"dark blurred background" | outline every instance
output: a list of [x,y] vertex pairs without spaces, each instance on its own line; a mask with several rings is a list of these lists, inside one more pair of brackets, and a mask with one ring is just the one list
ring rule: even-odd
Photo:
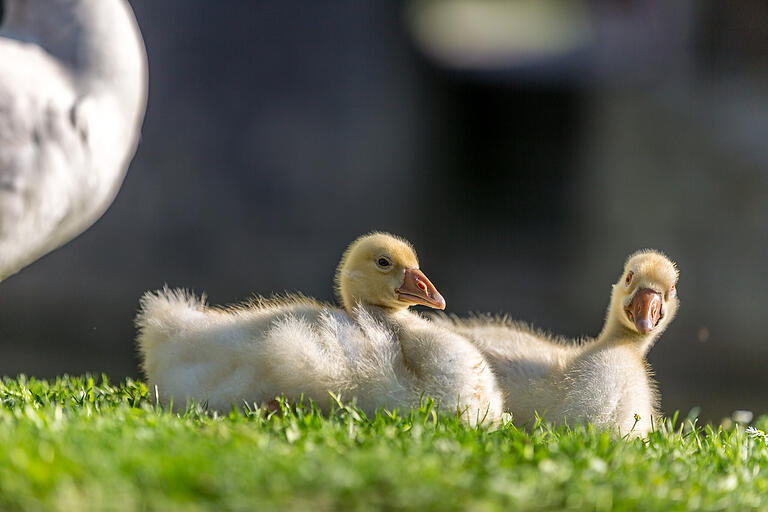
[[150,96],[141,144],[115,203],[94,228],[0,285],[0,335],[6,344],[0,372],[48,377],[64,373],[105,372],[112,377],[138,376],[133,320],[140,294],[166,284],[206,291],[212,303],[228,303],[290,289],[331,301],[333,270],[347,242],[373,228],[401,234],[415,243],[424,270],[447,299],[449,312],[503,312],[568,337],[598,334],[611,289],[629,252],[645,247],[660,248],[679,264],[681,309],[677,319],[648,356],[661,387],[665,412],[702,407],[701,418],[718,421],[736,409],[768,412],[768,339],[764,323],[768,300],[768,3],[752,0],[732,4],[716,1],[443,0],[314,2],[132,0],[150,59]]

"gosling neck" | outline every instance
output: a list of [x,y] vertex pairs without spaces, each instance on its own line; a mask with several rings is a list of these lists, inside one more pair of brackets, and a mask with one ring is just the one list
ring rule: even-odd
[[345,310],[350,316],[354,318],[358,316],[361,310],[367,313],[377,320],[384,321],[397,324],[401,323],[400,319],[409,312],[407,307],[394,307],[368,303],[361,301],[356,301],[351,305],[345,302],[343,305]]

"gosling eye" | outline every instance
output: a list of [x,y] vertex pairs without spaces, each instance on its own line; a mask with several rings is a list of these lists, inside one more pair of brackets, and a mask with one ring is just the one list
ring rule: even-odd
[[392,263],[390,259],[382,256],[377,259],[376,264],[382,269],[389,269],[392,265]]
[[634,274],[634,272],[633,271],[629,271],[625,279],[625,285],[628,286],[629,286],[632,281]]

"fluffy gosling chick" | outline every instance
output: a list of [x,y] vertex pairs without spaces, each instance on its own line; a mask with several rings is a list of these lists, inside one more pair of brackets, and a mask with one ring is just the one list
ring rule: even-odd
[[613,288],[604,326],[596,339],[580,341],[553,337],[520,324],[495,319],[479,318],[465,320],[443,318],[440,325],[451,325],[454,331],[467,337],[479,348],[497,374],[500,386],[506,397],[505,408],[519,421],[528,421],[538,413],[549,420],[571,423],[588,422],[600,428],[613,428],[623,435],[641,436],[652,430],[654,420],[659,418],[658,393],[645,357],[648,351],[674,318],[679,303],[676,291],[678,272],[673,262],[659,252],[647,250],[636,252],[628,258],[621,276]]
[[157,386],[161,401],[183,403],[188,399],[207,402],[210,408],[225,409],[243,402],[265,403],[282,394],[295,401],[302,397],[314,400],[323,410],[331,406],[330,391],[346,399],[354,398],[358,406],[371,415],[378,408],[410,407],[418,404],[423,395],[433,396],[445,406],[460,408],[466,421],[474,423],[481,419],[496,423],[500,416],[503,402],[494,377],[478,350],[465,339],[407,310],[413,303],[443,309],[446,302],[419,268],[415,252],[406,241],[385,233],[372,233],[355,240],[344,254],[336,274],[336,289],[345,310],[302,297],[290,296],[277,300],[258,300],[231,308],[208,308],[203,300],[181,290],[166,290],[144,294],[137,320],[139,330],[138,343],[150,387]]

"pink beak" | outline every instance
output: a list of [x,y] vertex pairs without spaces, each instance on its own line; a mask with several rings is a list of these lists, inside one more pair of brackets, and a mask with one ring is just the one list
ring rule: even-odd
[[445,309],[446,303],[444,299],[425,275],[418,269],[406,269],[403,284],[394,291],[398,294],[398,300],[409,303],[422,305],[441,310]]
[[636,292],[629,305],[625,308],[625,312],[630,320],[634,323],[639,333],[646,334],[655,328],[660,318],[663,301],[660,293],[647,288],[642,288]]

